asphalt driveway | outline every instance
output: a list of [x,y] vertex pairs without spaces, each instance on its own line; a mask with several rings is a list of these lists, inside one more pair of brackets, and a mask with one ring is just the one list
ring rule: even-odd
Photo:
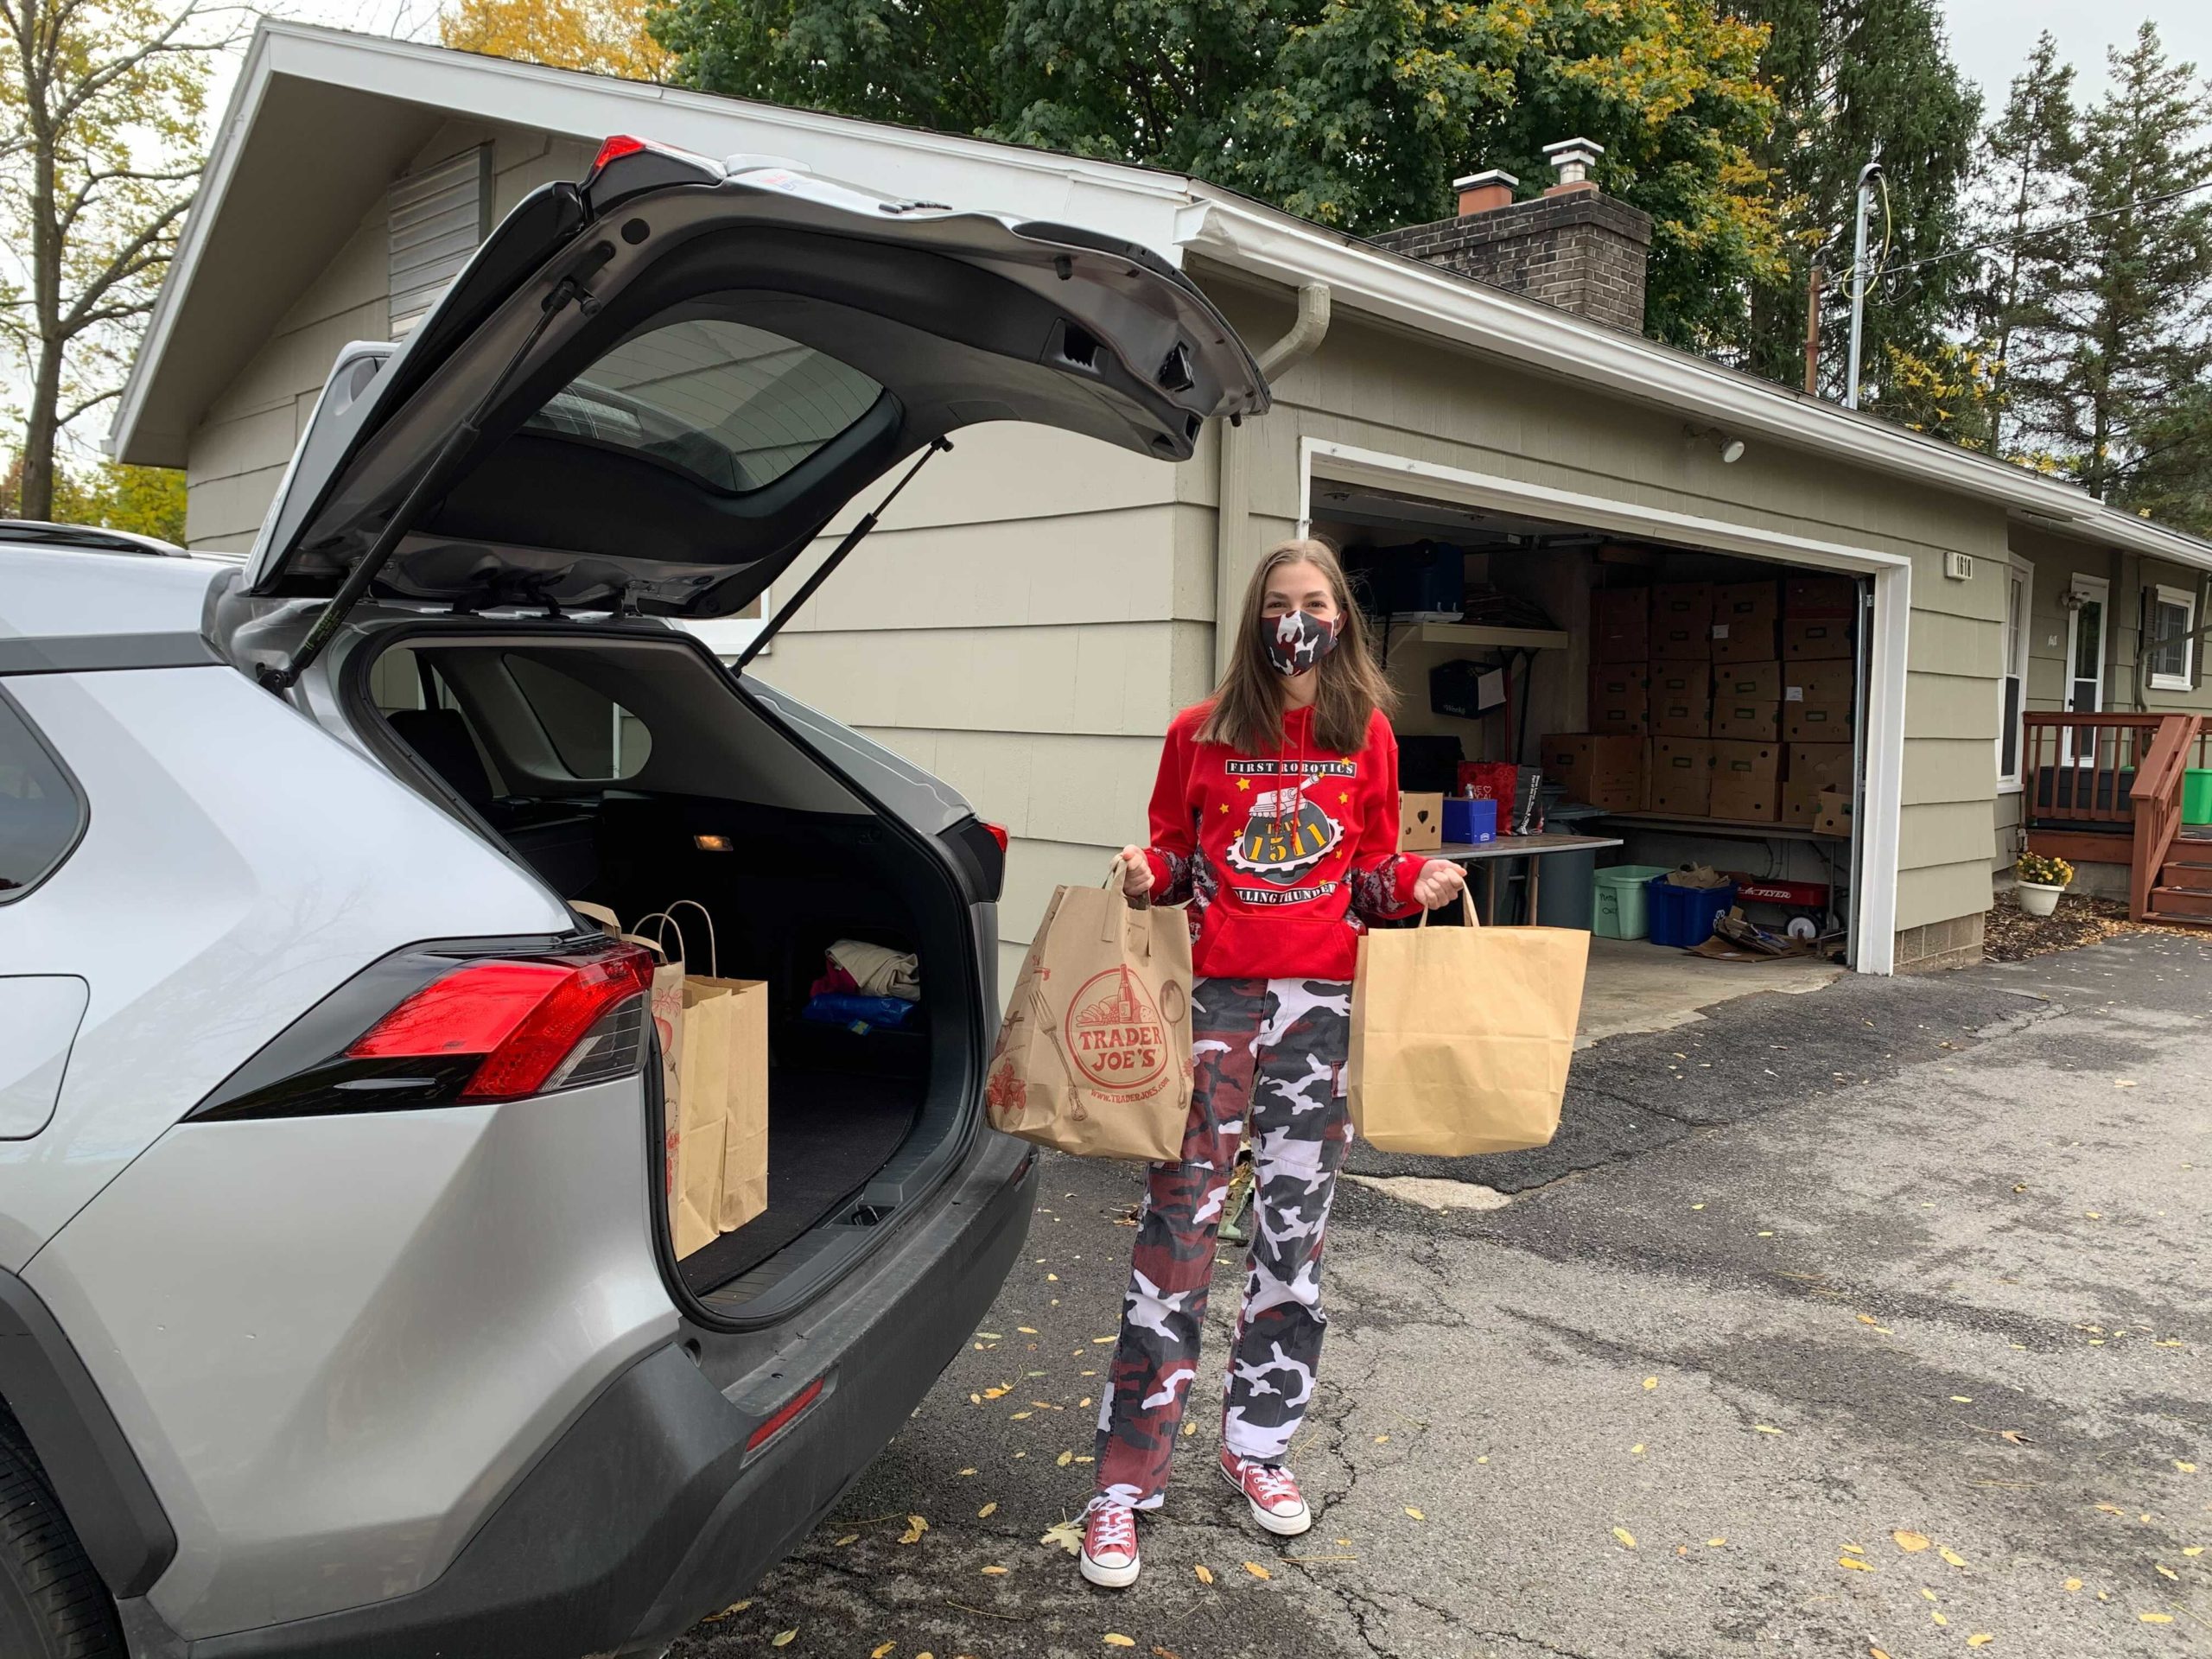
[[[1267,1539],[1213,1472],[1213,1414],[1198,1412],[1166,1510],[1144,1528],[1145,1577],[1128,1592],[1092,1591],[1049,1535],[1087,1496],[1093,1414],[1127,1260],[1132,1170],[1056,1159],[1025,1260],[970,1345],[830,1521],[747,1601],[679,1644],[680,1659],[758,1654],[1042,1659],[1128,1651],[1183,1659],[1346,1655],[1682,1659],[1739,1655],[2010,1655],[2057,1659],[2212,1654],[2212,941],[2147,933],[2028,963],[1733,1001],[1699,1025],[1607,1042],[1577,1057],[1564,1131],[1543,1151],[1452,1163],[1356,1153],[1329,1239],[1331,1332],[1316,1408],[1292,1459],[1322,1517],[1303,1540]],[[1236,1276],[1218,1275],[1209,1354],[1220,1354]]]

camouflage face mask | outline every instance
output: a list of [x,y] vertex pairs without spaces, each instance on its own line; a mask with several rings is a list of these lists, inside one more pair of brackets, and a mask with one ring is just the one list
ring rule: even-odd
[[1269,664],[1286,677],[1309,671],[1334,649],[1341,637],[1341,618],[1325,620],[1299,610],[1271,621],[1262,619],[1262,626]]

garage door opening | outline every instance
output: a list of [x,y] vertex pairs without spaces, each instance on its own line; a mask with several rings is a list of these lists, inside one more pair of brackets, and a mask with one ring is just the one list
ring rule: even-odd
[[[1662,963],[1748,989],[1777,988],[1761,963],[1686,963],[1684,946],[1764,959],[1754,938],[1713,939],[1714,918],[1735,911],[1781,948],[1776,965],[1887,965],[1887,931],[1876,964],[1861,950],[1873,587],[1871,575],[1701,543],[1433,496],[1377,481],[1311,478],[1308,529],[1342,553],[1397,693],[1402,785],[1409,793],[1492,797],[1500,841],[1461,851],[1484,918],[1593,929],[1593,991],[1601,994],[1611,963],[1634,980]],[[1688,865],[1726,885],[1686,889],[1656,878]],[[1480,807],[1451,813],[1451,827],[1482,833]]]

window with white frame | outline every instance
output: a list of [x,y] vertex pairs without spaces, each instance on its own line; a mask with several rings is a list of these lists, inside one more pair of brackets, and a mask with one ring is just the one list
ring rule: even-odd
[[2155,690],[2187,691],[2191,687],[2196,621],[2196,595],[2192,591],[2158,585],[2152,589],[2145,647],[2149,685]]
[[2002,623],[2000,671],[2000,715],[1997,760],[1999,789],[2019,789],[2022,785],[2024,698],[2028,664],[2032,567],[2024,562],[2012,562],[2005,566],[2005,599]]

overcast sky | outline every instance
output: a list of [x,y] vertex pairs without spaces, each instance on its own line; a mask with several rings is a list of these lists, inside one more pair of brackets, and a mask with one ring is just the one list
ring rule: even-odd
[[2146,18],[2158,26],[2169,57],[2196,62],[2201,75],[2212,75],[2212,3],[2199,0],[1943,0],[1954,60],[1983,88],[1986,111],[2000,107],[2012,77],[2018,73],[2037,35],[2049,31],[2057,41],[2061,60],[2075,64],[2082,90],[2092,94],[2103,87],[2107,48],[2132,45],[2135,31]]

